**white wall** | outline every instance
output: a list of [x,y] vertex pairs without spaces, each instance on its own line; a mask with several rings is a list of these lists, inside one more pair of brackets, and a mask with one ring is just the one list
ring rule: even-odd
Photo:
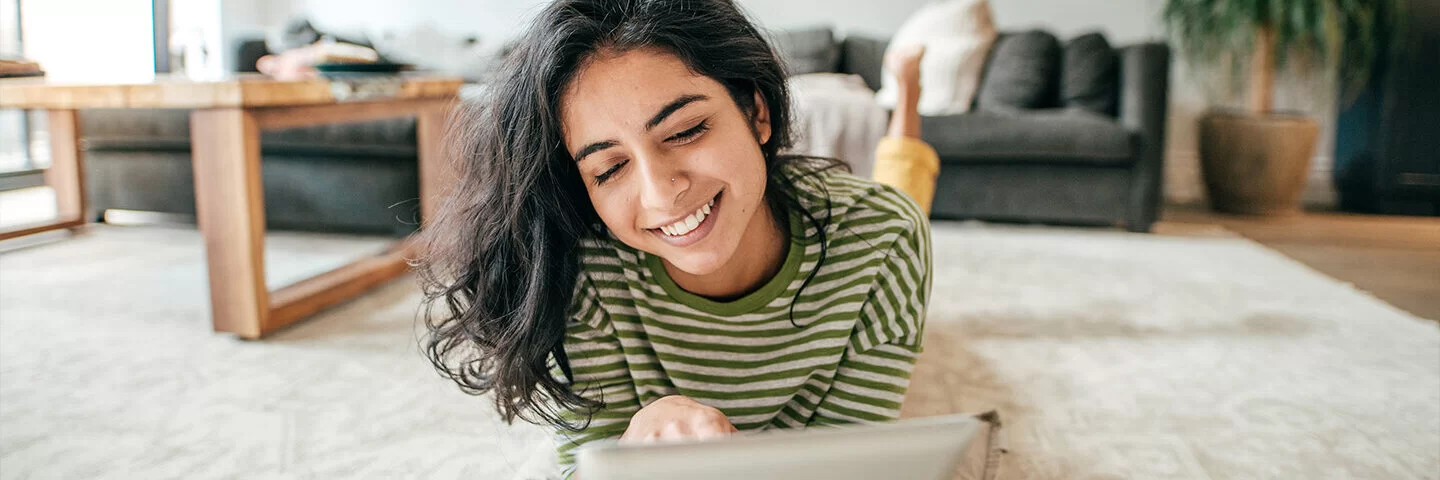
[[18,13],[18,0],[0,0],[0,55],[9,56],[20,56],[20,33]]
[[[400,30],[419,25],[429,25],[446,32],[459,35],[477,34],[485,41],[498,41],[517,35],[528,21],[548,0],[417,0],[401,2],[392,0],[293,0],[299,3],[295,11],[307,15],[320,29],[373,32],[389,30]],[[269,0],[273,2],[284,2],[287,0]]]

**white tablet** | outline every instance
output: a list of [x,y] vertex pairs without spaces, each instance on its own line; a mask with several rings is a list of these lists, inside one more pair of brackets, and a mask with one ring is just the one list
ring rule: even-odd
[[633,444],[621,445],[612,440],[588,444],[577,452],[577,471],[581,480],[640,480],[681,478],[699,480],[825,479],[830,480],[895,479],[946,480],[956,468],[968,445],[982,428],[985,422],[970,415],[948,415],[887,423],[811,428],[800,430],[776,430],[712,440],[639,445]]

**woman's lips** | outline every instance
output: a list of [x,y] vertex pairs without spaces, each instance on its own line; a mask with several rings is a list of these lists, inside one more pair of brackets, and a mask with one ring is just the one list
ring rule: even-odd
[[650,233],[670,245],[678,247],[684,247],[695,244],[705,238],[713,228],[722,205],[723,190],[712,199],[714,203],[710,208],[710,213],[692,230],[682,235],[670,235],[659,229],[648,229]]

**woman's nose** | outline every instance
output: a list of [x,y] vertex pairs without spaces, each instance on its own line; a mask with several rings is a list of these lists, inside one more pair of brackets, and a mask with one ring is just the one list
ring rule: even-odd
[[659,158],[651,157],[642,159],[634,159],[640,164],[642,173],[641,206],[647,210],[668,211],[672,209],[682,200],[685,193],[689,190],[691,183],[689,177],[683,170],[671,167],[673,163]]

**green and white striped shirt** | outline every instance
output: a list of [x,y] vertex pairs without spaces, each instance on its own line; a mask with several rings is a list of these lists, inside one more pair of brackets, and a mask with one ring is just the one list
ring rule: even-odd
[[[574,449],[592,440],[620,437],[639,408],[667,395],[683,395],[722,411],[740,431],[897,419],[914,362],[921,349],[922,327],[931,284],[931,246],[927,219],[908,196],[890,187],[839,172],[818,174],[828,189],[832,218],[825,237],[828,249],[824,263],[797,299],[796,294],[821,257],[815,228],[792,212],[792,232],[804,225],[805,239],[794,238],[779,273],[756,291],[734,301],[718,302],[681,290],[666,272],[660,258],[629,247],[612,238],[586,240],[582,246],[582,270],[572,304],[564,347],[574,373],[574,391],[607,404],[581,433],[558,430],[557,449],[565,476],[572,474]],[[800,191],[801,202],[817,218],[824,219],[826,201],[820,192]]]

